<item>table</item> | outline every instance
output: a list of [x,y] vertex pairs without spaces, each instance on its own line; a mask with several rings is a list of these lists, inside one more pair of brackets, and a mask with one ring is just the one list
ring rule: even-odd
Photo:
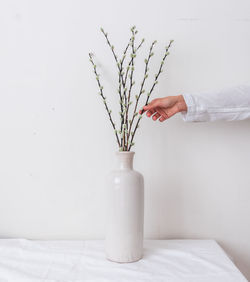
[[145,240],[144,247],[144,258],[138,262],[122,264],[109,261],[105,259],[104,248],[104,241],[100,240],[50,241],[43,241],[20,239],[0,239],[0,282],[20,282],[24,281],[31,282],[91,282],[112,282],[110,281],[123,282],[127,281],[136,282],[218,282],[240,282],[247,281],[219,245],[213,240]]

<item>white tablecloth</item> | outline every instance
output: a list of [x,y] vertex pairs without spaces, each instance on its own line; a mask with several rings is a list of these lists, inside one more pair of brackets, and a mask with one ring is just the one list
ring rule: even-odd
[[123,282],[127,281],[136,282],[144,282],[148,281],[153,282],[205,282],[236,282],[247,281],[228,257],[216,242],[212,240],[146,240],[144,244],[144,256],[142,260],[132,263],[121,264],[112,262],[105,259],[104,248],[104,242],[99,240],[83,241],[36,241],[21,239],[0,239],[0,282],[30,281],[35,282],[64,282],[99,281],[112,282],[110,281]]

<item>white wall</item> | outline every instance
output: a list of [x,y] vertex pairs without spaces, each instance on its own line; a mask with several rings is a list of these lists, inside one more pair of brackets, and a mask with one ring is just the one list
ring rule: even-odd
[[[139,28],[139,35],[147,39],[145,49],[153,39],[159,40],[152,70],[156,68],[161,53],[170,39],[175,39],[164,73],[156,90],[155,97],[220,88],[246,82],[250,76],[250,2],[246,0],[199,1],[195,0],[115,1],[51,0],[43,1],[14,0],[0,2],[0,199],[0,237],[21,237],[39,239],[64,239],[104,238],[105,197],[104,176],[112,168],[116,143],[101,102],[88,59],[88,51],[94,51],[101,67],[109,101],[115,106],[113,89],[117,78],[113,76],[114,65],[108,48],[99,30],[102,25],[109,33],[118,51],[127,41],[130,27],[134,24]],[[145,234],[147,238],[215,238],[234,259],[242,272],[250,278],[250,175],[249,171],[250,153],[249,145],[250,139],[249,121],[226,123],[186,124],[178,116],[162,124],[144,118],[136,139],[136,152],[135,167],[144,174],[146,187],[145,212]]]

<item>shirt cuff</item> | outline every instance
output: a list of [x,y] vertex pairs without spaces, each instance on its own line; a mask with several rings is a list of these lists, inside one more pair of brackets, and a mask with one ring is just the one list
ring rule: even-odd
[[193,97],[191,94],[185,93],[187,94],[183,94],[183,97],[187,106],[187,111],[185,112],[181,112],[182,118],[185,122],[193,121],[194,114],[196,113],[196,109]]

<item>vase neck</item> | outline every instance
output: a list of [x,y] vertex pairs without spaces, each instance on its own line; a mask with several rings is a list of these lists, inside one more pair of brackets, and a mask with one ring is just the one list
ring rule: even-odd
[[122,170],[133,170],[133,164],[134,152],[118,152],[116,153],[117,161],[117,167]]

